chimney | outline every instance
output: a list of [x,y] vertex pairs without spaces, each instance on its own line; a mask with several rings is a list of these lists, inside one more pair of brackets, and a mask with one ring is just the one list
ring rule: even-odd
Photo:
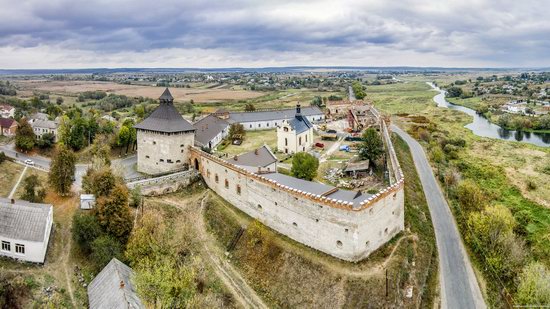
[[121,280],[120,283],[120,289],[123,289],[125,286],[125,284],[123,280]]
[[254,154],[257,155],[258,155],[259,152],[258,149],[255,149]]
[[12,203],[10,204],[14,204],[15,203],[15,199],[12,198],[10,202]]
[[238,161],[238,158],[236,154],[233,159],[234,161]]
[[301,116],[301,105],[298,103],[296,106],[296,116]]

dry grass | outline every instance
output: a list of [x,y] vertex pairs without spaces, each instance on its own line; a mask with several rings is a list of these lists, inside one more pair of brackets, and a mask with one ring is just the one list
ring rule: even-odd
[[8,197],[13,187],[17,182],[20,175],[24,168],[23,166],[9,161],[4,161],[0,166],[0,197]]
[[[162,94],[163,87],[126,85],[109,82],[75,81],[51,81],[35,80],[33,81],[25,81],[17,82],[27,91],[38,90],[48,92],[58,95],[68,94],[67,95],[75,94],[86,91],[93,91],[98,90],[133,97],[137,97],[141,96],[156,99]],[[259,97],[264,93],[243,90],[217,89],[176,88],[171,88],[170,90],[176,101],[188,101],[192,99],[196,102],[216,102],[228,100],[241,100]]]
[[16,191],[14,196],[16,199],[20,199],[24,192],[24,179],[29,176],[34,175],[38,176],[38,178],[42,186],[42,187],[47,188],[48,186],[48,175],[46,172],[32,168],[28,168],[23,178]]
[[277,135],[276,130],[271,130],[246,131],[245,139],[241,145],[229,145],[224,148],[219,146],[220,152],[227,153],[231,157],[237,155],[257,149],[266,144],[273,150],[271,151],[276,151],[277,145]]

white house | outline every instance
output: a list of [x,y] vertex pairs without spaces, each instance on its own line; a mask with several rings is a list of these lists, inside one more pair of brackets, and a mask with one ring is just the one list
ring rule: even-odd
[[301,109],[300,105],[297,105],[295,115],[292,119],[287,120],[283,120],[281,124],[277,128],[277,139],[278,151],[286,153],[295,153],[308,150],[313,146],[313,126],[309,120],[301,114]]
[[19,200],[11,200],[0,197],[0,255],[24,261],[39,263],[44,263],[49,241],[53,220],[53,205],[33,203]]
[[[280,125],[285,120],[290,120],[294,118],[295,114],[295,109],[289,109],[271,110],[265,111],[243,112],[226,112],[228,123],[238,123],[242,124],[245,130],[262,130],[273,129]],[[315,106],[308,106],[301,109],[302,116],[312,123],[323,121],[325,119],[325,115],[322,110]],[[223,115],[221,115],[223,119]]]
[[3,118],[13,118],[15,114],[15,108],[12,106],[6,104],[2,104],[1,106],[0,104],[0,117]]
[[201,119],[193,124],[195,128],[195,144],[200,147],[206,147],[211,149],[215,147],[228,135],[229,131],[230,124],[224,119],[219,118],[211,114]]

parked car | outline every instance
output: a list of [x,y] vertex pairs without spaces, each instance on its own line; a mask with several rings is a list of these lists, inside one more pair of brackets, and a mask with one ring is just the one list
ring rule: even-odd
[[34,166],[34,161],[30,160],[31,159],[27,159],[23,162],[26,164],[32,166]]
[[325,132],[332,134],[336,134],[337,132],[337,131],[333,129],[330,129]]
[[315,147],[324,148],[324,144],[319,142],[317,142],[316,144],[315,142]]

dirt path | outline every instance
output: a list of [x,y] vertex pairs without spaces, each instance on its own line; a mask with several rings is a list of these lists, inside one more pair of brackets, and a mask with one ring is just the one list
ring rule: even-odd
[[[200,208],[196,210],[197,217],[195,221],[199,237],[201,238],[203,246],[203,254],[206,259],[212,266],[217,275],[227,287],[239,303],[246,308],[268,308],[256,293],[246,282],[239,273],[235,270],[233,266],[224,259],[224,252],[217,246],[216,242],[213,238],[207,231],[204,216],[205,204],[209,197],[209,190],[201,197]],[[165,197],[162,201],[183,210],[188,207],[183,206],[176,202]]]
[[12,199],[16,191],[26,172],[28,168],[27,164],[21,173],[19,178],[17,182],[12,189],[8,197],[8,199]]
[[323,155],[321,155],[319,162],[321,163],[326,161],[329,156],[333,153],[338,150],[341,144],[344,139],[344,137],[340,137]]
[[[67,248],[65,248],[65,253],[62,257],[62,263],[67,286],[67,289],[72,303],[74,308],[78,308],[74,296],[71,279],[69,272],[70,265],[69,264],[69,256],[72,249],[72,237],[68,237],[69,241]],[[71,229],[72,224],[67,228]]]

